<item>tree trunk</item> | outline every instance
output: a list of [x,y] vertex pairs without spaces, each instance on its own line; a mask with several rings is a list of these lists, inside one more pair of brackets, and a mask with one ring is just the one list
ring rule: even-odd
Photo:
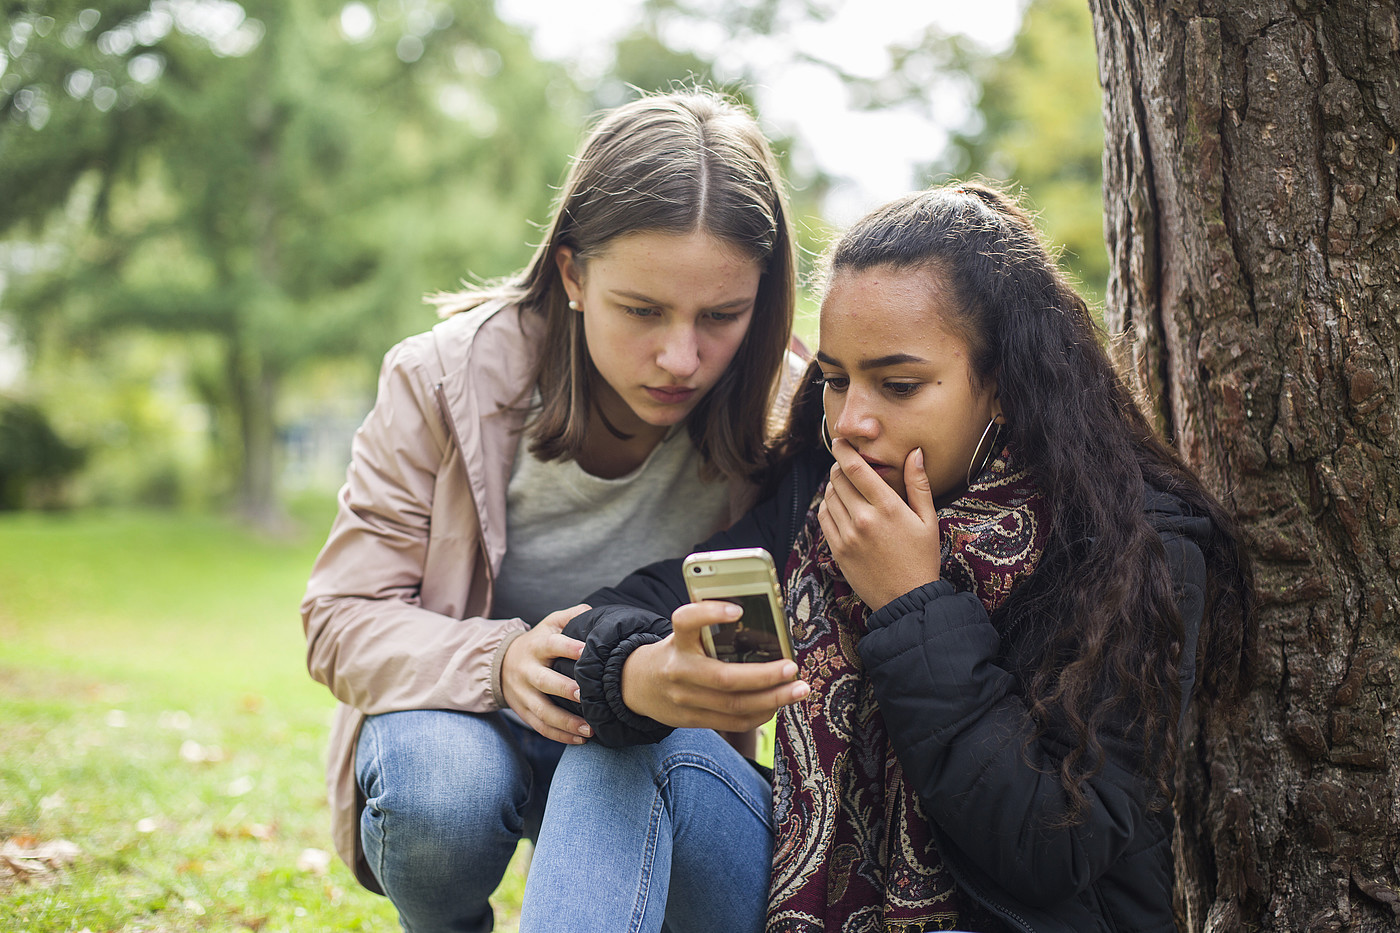
[[1184,742],[1178,797],[1177,879],[1180,923],[1185,930],[1392,931],[1400,927],[1400,738],[1396,674],[1400,635],[1400,423],[1395,399],[1400,363],[1400,203],[1397,198],[1400,126],[1400,27],[1395,0],[1091,0],[1104,88],[1106,229],[1112,265],[1107,305],[1109,325],[1127,336],[1119,354],[1164,430],[1241,519],[1256,566],[1260,630],[1257,686],[1233,726],[1215,715],[1193,718]]
[[245,521],[269,531],[281,531],[287,521],[277,494],[277,431],[275,412],[280,382],[261,358],[236,335],[229,338],[226,362],[229,385],[239,430],[237,511]]

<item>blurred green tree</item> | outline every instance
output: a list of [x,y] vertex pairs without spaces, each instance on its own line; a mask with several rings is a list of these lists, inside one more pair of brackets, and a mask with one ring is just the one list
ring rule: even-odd
[[[1105,293],[1108,265],[1102,222],[1102,168],[1103,134],[1094,32],[1087,5],[1080,0],[1028,0],[1013,44],[1002,52],[991,52],[965,36],[949,33],[932,19],[922,31],[887,46],[887,67],[875,76],[851,73],[835,61],[798,51],[789,52],[792,60],[826,66],[843,81],[853,106],[873,110],[911,108],[946,126],[954,124],[947,148],[921,168],[910,185],[927,184],[944,175],[981,175],[997,182],[1021,187],[1043,215],[1042,223],[1053,243],[1064,245],[1063,264],[1079,279],[1090,302],[1099,303]],[[824,0],[645,0],[643,29],[657,37],[681,36],[710,29],[736,40],[754,36],[776,37],[800,23],[828,19],[837,7]],[[969,115],[961,118],[945,98],[965,96],[972,103]],[[812,188],[817,211],[827,186],[820,182]]]
[[85,457],[83,449],[70,444],[58,435],[42,410],[30,403],[0,397],[0,511],[18,509],[38,499],[44,504],[56,504],[61,481],[80,467]]
[[488,277],[516,268],[528,252],[530,218],[542,217],[584,109],[563,71],[535,61],[524,37],[498,20],[490,2],[450,5],[432,0],[398,0],[375,5],[337,0],[125,0],[90,8],[81,0],[5,4],[6,22],[0,43],[0,237],[31,244],[3,299],[30,338],[100,348],[104,334],[127,329],[206,336],[219,350],[194,368],[194,381],[215,413],[214,433],[235,480],[239,510],[255,521],[277,521],[276,454],[282,389],[298,368],[328,356],[378,355],[396,338],[431,321],[415,297],[471,274]]
[[954,134],[947,151],[929,167],[930,174],[979,175],[1022,186],[1033,204],[1044,213],[1044,224],[1053,241],[1064,246],[1063,263],[1078,276],[1090,301],[1100,304],[1107,288],[1108,260],[1103,231],[1102,161],[1103,145],[1102,101],[1093,26],[1088,6],[1081,0],[1030,0],[1013,44],[1005,51],[991,56],[972,54],[964,45],[958,66],[964,69],[977,88],[974,125]]

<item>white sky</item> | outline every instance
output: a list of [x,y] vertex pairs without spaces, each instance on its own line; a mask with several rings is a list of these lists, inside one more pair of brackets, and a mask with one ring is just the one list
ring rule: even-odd
[[[828,218],[840,226],[877,204],[910,190],[915,165],[937,156],[947,138],[946,128],[962,119],[968,104],[950,86],[930,95],[935,111],[932,119],[909,112],[863,113],[850,108],[843,84],[826,69],[793,61],[796,52],[811,53],[862,76],[878,77],[887,65],[886,46],[915,40],[932,21],[948,33],[963,34],[993,49],[1008,46],[1019,24],[1023,0],[834,0],[835,15],[828,22],[798,22],[775,38],[726,43],[717,26],[710,35],[701,27],[677,39],[715,58],[720,66],[742,62],[759,78],[754,90],[765,120],[803,140],[819,166],[842,179],[826,205]],[[626,31],[639,15],[640,0],[605,0],[589,4],[573,0],[497,0],[498,14],[533,31],[535,52],[543,58],[572,62],[580,78],[599,75],[609,66],[610,39]]]

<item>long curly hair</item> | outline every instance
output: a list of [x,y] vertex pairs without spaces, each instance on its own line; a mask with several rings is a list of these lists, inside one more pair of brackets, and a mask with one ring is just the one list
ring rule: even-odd
[[[1042,733],[1050,730],[1076,744],[1064,755],[1059,775],[1066,793],[1065,822],[1077,822],[1088,804],[1083,785],[1107,760],[1099,735],[1106,720],[1127,721],[1142,739],[1144,773],[1156,777],[1162,805],[1170,796],[1181,710],[1180,670],[1194,661],[1197,698],[1226,702],[1248,688],[1251,676],[1253,590],[1251,570],[1232,517],[1150,425],[1105,351],[1102,331],[1047,249],[1030,215],[1010,196],[985,184],[957,183],[903,197],[863,217],[840,239],[828,258],[828,278],[880,266],[927,271],[952,296],[951,321],[968,340],[977,377],[995,376],[1007,422],[1001,435],[1017,463],[1029,470],[1051,507],[1050,536],[1036,572],[1012,594],[995,619],[1004,642],[1031,646],[1020,674],[1026,699]],[[1208,575],[1206,611],[1193,658],[1183,658],[1186,640],[1161,539],[1144,515],[1146,485],[1176,496],[1191,515],[1208,518],[1214,531],[1203,549]],[[812,443],[813,408],[819,411],[820,393],[808,390],[795,399],[787,454]]]

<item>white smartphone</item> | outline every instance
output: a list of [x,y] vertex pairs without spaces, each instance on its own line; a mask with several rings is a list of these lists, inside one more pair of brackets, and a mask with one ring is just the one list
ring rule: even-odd
[[715,599],[733,602],[742,608],[742,616],[737,622],[707,626],[701,632],[705,651],[711,657],[730,662],[762,662],[793,657],[786,619],[771,556],[762,548],[751,548],[692,553],[683,561],[683,574],[691,601]]

